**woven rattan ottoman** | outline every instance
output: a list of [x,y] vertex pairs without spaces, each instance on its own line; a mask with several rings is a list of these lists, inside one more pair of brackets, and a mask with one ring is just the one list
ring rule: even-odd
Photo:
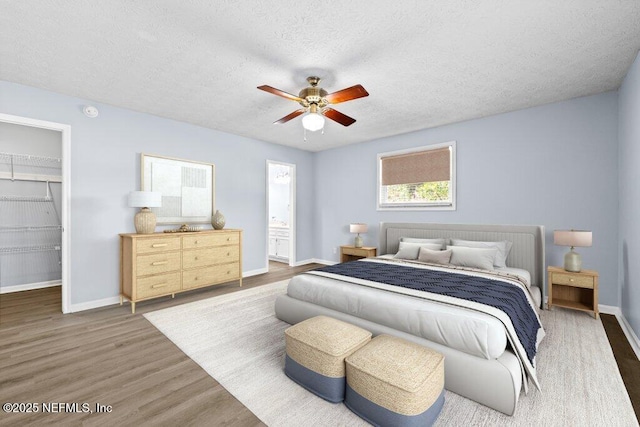
[[375,426],[392,426],[397,427],[430,426],[436,421],[444,403],[444,355],[414,343],[399,338],[381,334],[346,359],[347,381],[345,403],[352,411]]
[[285,372],[287,376],[305,388],[328,401],[336,403],[344,400],[345,388],[345,366],[344,359],[363,346],[371,340],[371,333],[359,327],[325,316],[319,316],[305,320],[289,328],[285,332],[286,347]]

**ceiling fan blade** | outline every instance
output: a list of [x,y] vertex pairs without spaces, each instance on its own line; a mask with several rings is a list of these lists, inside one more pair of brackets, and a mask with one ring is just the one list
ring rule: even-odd
[[307,110],[304,109],[299,109],[278,120],[273,123],[276,124],[283,124],[291,120],[292,119],[297,117],[302,114]]
[[364,88],[364,87],[358,84],[354,86],[329,94],[324,98],[331,104],[335,104],[359,98],[368,96],[369,94]]
[[330,119],[335,121],[345,126],[349,126],[357,121],[350,117],[331,108],[325,108],[322,112],[322,114]]
[[256,88],[276,95],[298,102],[303,100],[297,96],[291,94],[270,86],[266,85],[263,85]]

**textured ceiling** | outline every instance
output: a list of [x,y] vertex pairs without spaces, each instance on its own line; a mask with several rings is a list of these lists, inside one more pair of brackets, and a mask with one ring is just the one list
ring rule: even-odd
[[[125,0],[91,1],[83,0],[33,1],[0,0],[0,79],[41,88],[253,138],[315,151],[591,94],[617,89],[640,47],[640,0],[468,1],[402,1],[374,0],[306,2],[297,0],[195,1]],[[325,132],[308,133],[304,143],[300,117],[280,126],[271,123],[299,107],[297,103],[255,89],[264,83],[295,94],[306,85],[305,78],[313,74],[323,78],[321,84],[329,93],[360,83],[367,89],[371,96],[337,105],[336,109],[358,120],[347,128],[327,120]]]

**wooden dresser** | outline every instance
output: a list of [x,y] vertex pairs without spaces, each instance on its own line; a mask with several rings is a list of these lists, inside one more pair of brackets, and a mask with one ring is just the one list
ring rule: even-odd
[[189,233],[120,234],[120,305],[126,297],[131,303],[132,313],[135,313],[135,302],[170,295],[174,297],[176,293],[237,280],[242,287],[242,230],[233,229],[211,230]]

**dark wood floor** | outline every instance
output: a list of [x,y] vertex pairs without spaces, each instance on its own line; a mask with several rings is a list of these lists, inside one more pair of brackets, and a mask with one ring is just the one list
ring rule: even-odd
[[[66,315],[61,315],[60,288],[53,288],[0,295],[0,402],[39,403],[39,413],[16,414],[0,412],[0,426],[46,425],[162,425],[251,426],[264,425],[255,416],[146,320],[142,313],[287,279],[300,272],[320,266],[316,264],[292,268],[283,263],[270,262],[270,273],[244,279],[242,289],[234,285],[226,285],[177,295],[175,299],[164,298],[138,303],[135,316],[131,314],[129,305],[114,306]],[[635,357],[614,316],[602,315],[604,325],[637,415],[640,407],[640,363]],[[42,414],[42,402],[89,404],[94,413],[64,413],[64,407],[57,406],[58,413]],[[110,413],[95,413],[95,404],[112,405]]]
[[618,367],[632,402],[637,419],[640,421],[640,361],[633,350],[622,329],[616,317],[612,315],[601,314],[602,322],[613,351]]
[[[68,426],[81,425],[154,425],[258,426],[263,423],[145,319],[143,313],[278,281],[319,266],[315,264],[290,268],[286,264],[270,262],[270,273],[244,279],[242,289],[235,285],[225,285],[177,295],[175,299],[161,298],[136,304],[136,314],[132,315],[128,304],[65,315],[61,315],[61,296],[59,287],[0,295],[0,404],[8,402],[40,403],[40,413],[20,414],[0,412],[0,425],[14,426],[51,424]],[[42,402],[89,403],[94,413],[42,413]],[[112,406],[111,413],[95,413],[97,403]]]

